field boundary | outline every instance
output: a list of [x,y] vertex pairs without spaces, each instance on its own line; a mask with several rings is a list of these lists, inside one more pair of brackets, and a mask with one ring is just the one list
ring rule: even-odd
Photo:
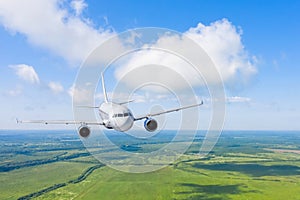
[[40,196],[46,193],[50,192],[59,188],[67,186],[69,184],[75,184],[79,183],[84,180],[95,170],[104,166],[106,166],[103,164],[100,164],[93,166],[89,168],[79,176],[75,179],[69,181],[65,183],[63,183],[55,184],[51,186],[36,192],[34,192],[24,196],[18,198],[18,200],[29,200],[36,197]]

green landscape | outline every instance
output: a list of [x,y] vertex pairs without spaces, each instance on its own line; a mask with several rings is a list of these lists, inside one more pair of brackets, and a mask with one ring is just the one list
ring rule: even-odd
[[[213,151],[203,158],[198,154],[204,134],[201,130],[196,136],[192,145],[180,159],[157,171],[146,173],[126,173],[115,170],[98,161],[86,150],[75,131],[3,131],[0,134],[1,155],[0,160],[0,199],[179,199],[201,199],[216,200],[239,199],[300,199],[300,133],[285,131],[224,131]],[[151,146],[164,145],[169,141],[172,131],[165,131],[165,134],[161,134],[151,143],[135,141],[129,141],[125,136],[114,134],[120,144],[124,143],[136,147],[127,149],[129,151],[141,152],[145,150],[149,151]]]

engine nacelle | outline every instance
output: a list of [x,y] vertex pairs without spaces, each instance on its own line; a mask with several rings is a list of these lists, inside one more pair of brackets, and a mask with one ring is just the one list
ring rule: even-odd
[[83,125],[79,127],[78,131],[80,136],[84,138],[86,138],[90,135],[90,131],[91,132],[89,127],[85,125]]
[[147,131],[151,132],[155,131],[158,127],[158,124],[156,120],[154,119],[149,118],[144,121],[144,126]]

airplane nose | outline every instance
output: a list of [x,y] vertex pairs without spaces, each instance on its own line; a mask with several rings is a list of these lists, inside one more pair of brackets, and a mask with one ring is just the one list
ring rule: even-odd
[[129,130],[133,125],[133,120],[129,117],[125,117],[117,120],[117,125],[119,130],[124,132],[125,131]]

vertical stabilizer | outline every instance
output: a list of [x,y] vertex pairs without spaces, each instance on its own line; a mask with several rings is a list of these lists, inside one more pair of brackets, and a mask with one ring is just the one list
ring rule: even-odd
[[102,85],[103,92],[104,100],[106,103],[108,102],[106,90],[105,85],[103,73],[101,73]]

